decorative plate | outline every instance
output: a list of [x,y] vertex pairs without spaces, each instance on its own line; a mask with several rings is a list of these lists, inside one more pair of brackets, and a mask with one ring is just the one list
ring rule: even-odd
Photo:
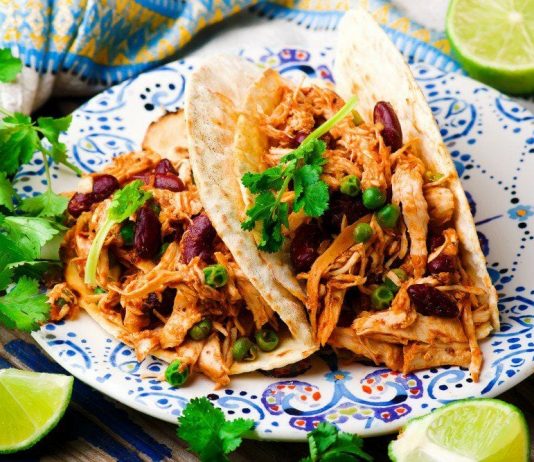
[[[426,63],[413,64],[413,70],[432,108],[468,194],[484,252],[487,256],[491,276],[499,292],[502,330],[482,343],[485,360],[480,382],[474,384],[466,370],[458,367],[444,367],[403,375],[384,368],[355,364],[337,368],[334,356],[322,355],[304,364],[306,370],[297,376],[283,379],[257,373],[233,377],[230,388],[215,390],[208,380],[198,377],[184,388],[175,389],[150,377],[166,368],[160,360],[149,358],[139,365],[135,360],[132,350],[108,335],[86,315],[64,323],[46,325],[33,336],[51,356],[74,376],[130,407],[173,423],[189,398],[206,395],[230,417],[247,417],[255,419],[257,436],[265,439],[300,440],[320,421],[330,421],[347,431],[369,436],[396,431],[409,418],[423,414],[449,401],[462,398],[497,395],[534,373],[534,281],[534,243],[530,228],[534,223],[534,197],[531,190],[534,173],[534,116],[503,95],[454,72],[448,73]],[[193,59],[179,61],[144,74],[105,91],[74,112],[72,126],[65,138],[75,162],[86,171],[98,170],[114,156],[137,148],[149,123],[165,112],[182,106],[187,78],[197,62]],[[242,51],[242,55],[261,65],[274,67],[287,76],[298,78],[302,74],[331,80],[332,50],[288,49],[261,49]],[[21,193],[29,194],[43,188],[44,176],[42,163],[37,159],[20,173],[18,185]],[[59,189],[73,190],[77,180],[68,172],[53,166],[53,177]]]

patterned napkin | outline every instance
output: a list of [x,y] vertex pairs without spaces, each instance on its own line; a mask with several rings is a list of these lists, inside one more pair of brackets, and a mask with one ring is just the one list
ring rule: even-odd
[[[189,47],[192,51],[200,47],[208,50],[233,48],[242,43],[267,46],[282,37],[287,43],[298,40],[313,45],[314,40],[333,44],[335,37],[334,30],[344,11],[358,3],[369,9],[380,23],[448,52],[448,44],[441,33],[425,28],[405,17],[387,0],[288,0],[268,1],[246,0],[0,0],[0,48],[8,47],[21,58],[26,67],[16,83],[0,85],[0,105],[9,110],[29,112],[38,107],[52,94],[68,95],[93,93],[188,52],[183,46],[192,41]],[[236,17],[224,22],[223,27],[210,28],[191,41],[199,31],[232,15]],[[224,34],[217,33],[219,29],[224,29]]]

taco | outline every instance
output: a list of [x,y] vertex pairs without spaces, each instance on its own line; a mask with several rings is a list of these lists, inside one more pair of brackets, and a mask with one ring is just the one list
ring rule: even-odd
[[[255,285],[262,296],[277,284],[306,306],[315,341],[347,354],[405,372],[442,365],[468,366],[474,380],[478,380],[483,358],[478,342],[499,327],[496,292],[487,272],[468,202],[432,114],[406,63],[381,29],[363,9],[347,12],[340,24],[335,70],[338,87],[305,79],[294,83],[268,68],[251,86],[243,106],[230,103],[232,94],[241,91],[239,75],[250,64],[232,60],[231,69],[219,63],[207,62],[193,77],[187,106],[191,158],[201,198],[220,235],[231,251],[253,255],[252,237],[256,250],[272,273],[269,285]],[[233,140],[227,125],[236,125]]]
[[[64,280],[48,293],[54,320],[74,313],[78,307],[84,308],[107,332],[134,348],[138,362],[151,354],[168,362],[180,360],[180,370],[197,371],[207,376],[220,387],[228,384],[230,375],[262,369],[267,370],[288,365],[304,358],[315,350],[304,309],[288,300],[274,284],[268,297],[260,296],[249,277],[217,234],[202,206],[191,170],[185,132],[184,113],[180,112],[168,114],[150,126],[143,142],[143,151],[125,154],[116,158],[100,172],[83,178],[80,190],[70,200],[71,226],[62,245],[62,254],[65,265]],[[114,191],[140,179],[140,188],[152,197],[128,219],[120,224],[114,225],[108,234],[98,260],[96,286],[85,282],[86,261],[97,230],[102,228]],[[256,254],[256,261],[249,259],[250,264],[260,264],[260,257]]]

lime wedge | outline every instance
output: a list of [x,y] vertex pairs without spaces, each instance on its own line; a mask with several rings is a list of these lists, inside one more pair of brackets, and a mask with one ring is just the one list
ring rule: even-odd
[[73,378],[63,375],[39,373],[9,369],[0,370],[0,453],[10,453],[29,448],[39,441],[56,425],[63,415],[69,403],[72,391]]
[[529,433],[526,421],[521,411],[514,406],[496,399],[469,399],[454,402],[438,409],[423,417],[412,420],[402,429],[397,439],[390,443],[389,454],[391,460],[398,462],[523,462],[529,461]]
[[512,94],[526,94],[534,92],[534,0],[452,0],[449,6],[446,22],[446,31],[454,54],[469,75],[504,92]]

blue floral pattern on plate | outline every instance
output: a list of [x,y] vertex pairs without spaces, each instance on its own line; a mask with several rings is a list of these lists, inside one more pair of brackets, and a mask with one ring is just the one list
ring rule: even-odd
[[[338,370],[333,359],[324,354],[307,364],[303,374],[293,379],[278,379],[258,373],[234,377],[230,388],[213,391],[213,384],[201,377],[195,377],[187,387],[175,389],[157,379],[166,366],[152,357],[138,365],[131,349],[109,336],[85,314],[65,323],[44,326],[34,337],[51,356],[74,375],[110,396],[142,412],[173,422],[189,398],[205,395],[231,417],[250,417],[257,421],[256,431],[261,438],[299,440],[320,421],[331,421],[344,430],[366,435],[395,431],[410,417],[417,416],[454,399],[499,394],[534,372],[534,284],[529,276],[534,270],[534,245],[531,231],[534,212],[531,181],[534,176],[534,133],[531,114],[506,97],[457,73],[448,73],[426,64],[414,64],[412,68],[429,102],[467,191],[492,279],[500,293],[501,331],[481,343],[486,360],[480,382],[473,383],[466,370],[454,366],[431,369],[404,376],[386,369],[359,364],[346,365]],[[70,147],[75,162],[87,171],[96,170],[115,155],[138,147],[148,124],[168,110],[182,106],[187,77],[196,64],[196,60],[181,60],[137,77],[97,95],[73,114],[73,124],[65,139]],[[332,80],[332,48],[313,51],[293,48],[275,49],[243,49],[241,55],[261,65],[274,67],[287,77],[300,79],[302,75]],[[43,166],[37,159],[18,175],[17,189],[27,195],[43,189]],[[61,190],[74,189],[77,180],[68,171],[53,165],[54,180],[61,176]]]

